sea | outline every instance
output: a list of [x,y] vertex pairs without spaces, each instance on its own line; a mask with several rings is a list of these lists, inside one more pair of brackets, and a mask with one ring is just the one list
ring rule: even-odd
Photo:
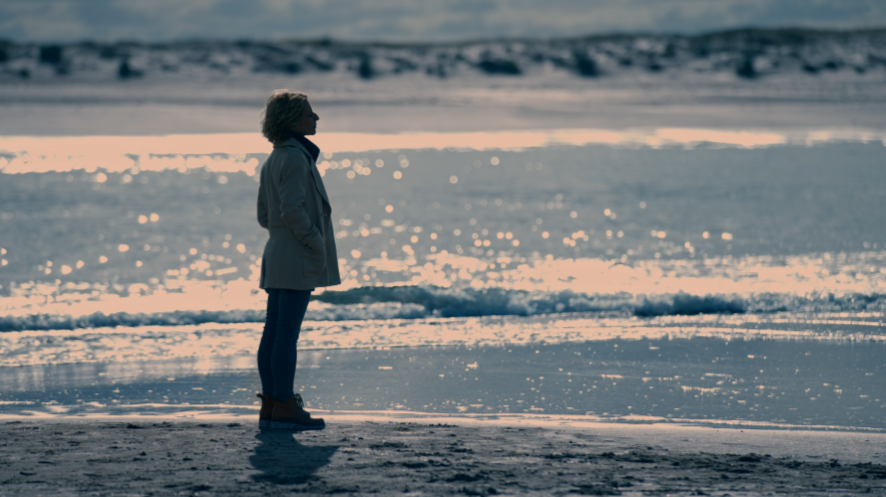
[[[330,197],[342,285],[315,290],[301,332],[296,386],[311,409],[320,413],[384,413],[482,418],[568,416],[615,423],[671,423],[725,427],[886,432],[886,188],[886,130],[876,128],[783,130],[776,127],[575,127],[454,132],[324,132],[320,121],[318,166]],[[257,132],[189,134],[0,135],[0,415],[56,416],[256,414],[260,384],[254,360],[263,325],[266,294],[257,287],[266,233],[256,221],[257,174],[272,148]],[[874,58],[862,62],[877,71]]]

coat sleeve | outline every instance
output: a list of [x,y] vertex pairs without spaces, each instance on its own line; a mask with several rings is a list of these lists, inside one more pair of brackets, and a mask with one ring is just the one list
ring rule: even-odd
[[280,172],[279,190],[281,202],[279,207],[282,221],[292,230],[297,239],[313,250],[318,252],[325,253],[325,242],[320,231],[311,220],[304,205],[307,199],[307,189],[313,187],[313,180],[310,170],[310,165],[303,154],[290,152],[287,162]]
[[258,222],[262,227],[267,229],[269,226],[268,206],[264,171],[264,166],[260,172],[260,180],[257,204],[257,218]]

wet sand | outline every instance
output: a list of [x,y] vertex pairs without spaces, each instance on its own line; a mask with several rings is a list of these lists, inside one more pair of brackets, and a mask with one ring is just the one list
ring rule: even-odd
[[[490,495],[752,495],[776,493],[794,495],[886,494],[886,465],[869,460],[883,442],[883,434],[727,430],[639,425],[581,425],[508,423],[452,418],[416,418],[412,421],[359,418],[327,414],[328,428],[322,432],[259,432],[252,416],[188,420],[174,417],[80,418],[5,418],[0,425],[0,495],[171,495],[262,495],[290,492],[317,494]],[[860,450],[844,461],[831,457],[845,450]]]

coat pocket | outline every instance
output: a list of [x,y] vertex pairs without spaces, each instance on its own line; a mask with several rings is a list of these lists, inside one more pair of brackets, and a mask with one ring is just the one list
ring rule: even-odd
[[310,248],[306,248],[305,253],[302,259],[303,273],[303,277],[308,278],[312,278],[318,276],[326,269],[327,261],[325,250],[322,252],[318,252]]

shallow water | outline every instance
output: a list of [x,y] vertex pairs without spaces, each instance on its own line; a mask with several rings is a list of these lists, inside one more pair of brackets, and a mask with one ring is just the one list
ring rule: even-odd
[[[644,339],[499,346],[313,350],[301,352],[297,384],[312,409],[339,411],[403,411],[448,414],[513,414],[583,415],[599,420],[640,423],[665,422],[719,426],[873,430],[886,431],[883,414],[886,404],[881,385],[886,366],[882,360],[886,345],[881,343],[751,340],[729,340],[699,337],[688,339]],[[208,413],[242,413],[255,403],[253,392],[261,389],[251,356],[202,361],[197,359],[103,364],[75,364],[4,368],[2,412],[61,414],[111,413],[168,414],[184,410]]]
[[[582,415],[607,421],[645,423],[666,421],[722,426],[871,430],[882,431],[886,398],[880,383],[886,370],[884,325],[870,316],[820,315],[803,323],[783,314],[771,316],[695,316],[642,319],[634,317],[601,317],[595,313],[528,317],[503,317],[327,322],[307,322],[302,332],[296,390],[302,392],[311,408],[336,411],[401,411],[449,414],[519,414]],[[3,334],[4,363],[0,370],[1,412],[60,414],[112,413],[167,414],[184,411],[208,414],[250,412],[260,385],[253,361],[262,327],[258,324],[125,328],[48,332],[10,332]]]

